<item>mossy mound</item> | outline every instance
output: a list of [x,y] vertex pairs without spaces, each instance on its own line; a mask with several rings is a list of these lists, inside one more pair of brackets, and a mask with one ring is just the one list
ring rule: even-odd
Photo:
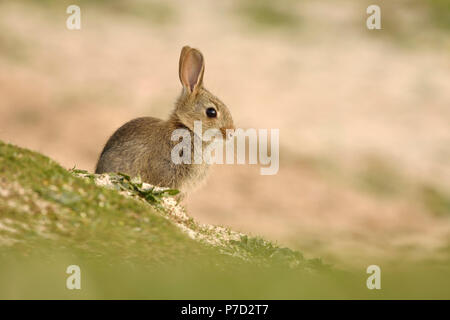
[[312,272],[328,269],[318,260],[307,260],[298,252],[278,246],[268,241],[231,231],[227,228],[200,224],[188,217],[184,210],[172,197],[177,191],[156,188],[122,174],[109,174],[97,175],[79,170],[66,170],[50,159],[38,153],[0,142],[0,251],[3,268],[10,265],[12,261],[28,261],[32,264],[44,264],[51,270],[62,261],[71,261],[76,264],[86,263],[115,270],[125,268],[139,269],[143,272],[188,266],[194,270],[234,271],[249,268],[269,269],[273,267]]
[[[245,299],[358,298],[449,298],[448,270],[410,270],[399,273],[383,273],[383,284],[388,283],[382,291],[366,289],[366,270],[354,273],[338,271],[324,264],[318,259],[306,259],[300,252],[279,246],[263,239],[236,232],[224,227],[201,224],[191,219],[173,197],[177,191],[153,187],[122,174],[95,175],[81,170],[66,170],[50,159],[38,153],[0,142],[0,299],[31,298],[86,299],[109,298],[166,299],[215,299],[222,298]],[[66,286],[68,265],[78,265],[81,270],[81,290],[69,290]],[[404,286],[413,280],[415,287]]]

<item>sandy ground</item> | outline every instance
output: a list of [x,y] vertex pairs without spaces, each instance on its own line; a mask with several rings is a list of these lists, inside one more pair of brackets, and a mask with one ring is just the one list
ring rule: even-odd
[[[244,128],[280,128],[281,166],[277,176],[260,176],[258,166],[218,166],[213,169],[207,182],[187,198],[186,205],[190,213],[201,221],[228,226],[294,246],[310,257],[321,256],[328,262],[359,267],[385,259],[448,259],[450,239],[450,216],[437,218],[406,192],[384,197],[359,188],[352,180],[367,163],[368,159],[380,159],[408,181],[407,186],[426,183],[447,191],[450,187],[450,82],[449,35],[444,33],[428,38],[434,31],[423,25],[412,43],[402,44],[382,29],[376,37],[365,29],[364,7],[354,1],[345,1],[339,6],[327,0],[320,4],[311,1],[293,8],[302,18],[302,24],[295,30],[253,30],[235,10],[233,1],[216,4],[206,1],[182,7],[173,2],[174,17],[168,23],[162,24],[142,18],[93,7],[82,8],[82,31],[70,31],[65,28],[65,7],[45,8],[27,3],[7,1],[0,3],[0,139],[39,151],[53,158],[65,166],[93,170],[98,155],[108,136],[123,123],[135,117],[146,115],[166,118],[181,88],[178,80],[177,65],[180,48],[186,44],[200,48],[206,57],[205,85],[229,106],[237,126]],[[325,162],[327,170],[316,169]]]

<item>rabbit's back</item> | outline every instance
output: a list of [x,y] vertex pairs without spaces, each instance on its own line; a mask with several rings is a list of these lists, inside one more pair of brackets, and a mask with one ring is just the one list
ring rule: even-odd
[[[164,151],[163,145],[161,140],[166,138],[164,132],[162,125],[163,121],[159,119],[150,117],[142,117],[130,121],[122,126],[110,137],[101,154],[96,167],[96,173],[115,172],[120,172],[128,174],[132,176],[142,176],[144,171],[149,164],[150,158],[157,158],[154,153],[159,153],[160,157]],[[158,165],[155,162],[153,166]]]
[[171,141],[172,130],[166,121],[150,117],[143,117],[132,120],[121,127],[110,137],[101,154],[96,167],[96,173],[120,172],[129,175],[133,177],[140,176],[144,182],[159,186],[175,188],[182,190],[191,188],[196,184],[192,182],[200,180],[206,175],[207,164],[175,164],[171,158],[171,153],[172,149],[177,142]]

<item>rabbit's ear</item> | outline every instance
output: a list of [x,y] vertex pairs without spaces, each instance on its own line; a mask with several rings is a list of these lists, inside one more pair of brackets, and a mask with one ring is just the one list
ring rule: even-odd
[[199,50],[195,49],[185,46],[182,50],[180,55],[179,68],[179,74],[180,80],[185,89],[186,89],[191,93],[198,89],[202,84],[203,75],[205,66],[203,56]]

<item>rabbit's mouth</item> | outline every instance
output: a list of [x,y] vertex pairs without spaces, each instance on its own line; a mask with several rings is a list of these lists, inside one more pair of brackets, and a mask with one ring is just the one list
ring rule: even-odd
[[224,139],[229,140],[231,140],[232,139],[234,135],[234,132],[235,128],[234,127],[230,128],[221,127],[220,130],[222,134]]

